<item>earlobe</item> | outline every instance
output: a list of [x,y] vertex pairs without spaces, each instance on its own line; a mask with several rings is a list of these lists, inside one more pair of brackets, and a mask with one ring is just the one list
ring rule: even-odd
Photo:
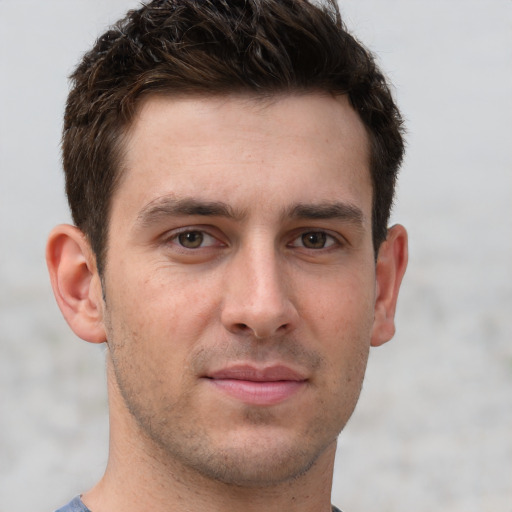
[[46,251],[46,259],[53,291],[61,312],[74,333],[81,338],[92,343],[100,343],[106,341],[105,330],[103,324],[103,303],[100,278],[98,274],[94,255],[86,238],[82,232],[74,226],[68,225],[60,225],[53,229],[49,236]]
[[376,293],[375,312],[371,343],[372,346],[378,346],[390,340],[395,332],[395,324],[394,320],[397,300],[401,282],[407,266],[408,256],[407,233],[404,227],[400,225],[396,225],[389,229],[387,238],[380,246],[376,268]]

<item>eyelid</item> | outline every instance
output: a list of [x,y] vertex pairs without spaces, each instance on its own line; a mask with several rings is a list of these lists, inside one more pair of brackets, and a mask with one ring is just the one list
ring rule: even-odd
[[[190,226],[186,226],[174,229],[166,233],[163,237],[163,244],[171,244],[183,251],[189,252],[196,251],[203,249],[208,249],[212,247],[218,247],[227,246],[226,242],[222,240],[219,234],[214,234],[211,232],[215,230],[209,226],[199,225],[194,225]],[[210,238],[217,243],[210,243],[206,245],[202,245],[197,248],[188,248],[180,244],[177,240],[180,235],[188,232],[199,232],[203,234],[203,236]]]
[[[326,229],[316,228],[301,228],[300,230],[296,230],[293,234],[290,241],[286,246],[300,248],[311,251],[325,251],[333,248],[337,246],[339,247],[347,244],[346,240],[341,234],[337,233],[331,231]],[[306,247],[302,244],[295,245],[294,242],[298,240],[303,236],[309,233],[323,233],[334,242],[329,244],[324,247],[318,249],[314,249]]]
[[[210,225],[189,225],[169,230],[160,237],[164,245],[168,245],[172,244],[175,248],[188,253],[218,247],[227,247],[229,244],[222,232]],[[287,237],[289,241],[285,245],[289,247],[302,249],[315,252],[326,251],[339,247],[347,246],[349,243],[344,236],[337,232],[316,227],[307,227],[305,228],[299,228],[295,230]],[[210,243],[207,245],[202,245],[197,248],[188,248],[181,245],[176,239],[182,234],[189,232],[200,232],[217,243]],[[323,233],[330,241],[327,246],[317,249],[309,248],[300,243],[294,243],[307,233]]]

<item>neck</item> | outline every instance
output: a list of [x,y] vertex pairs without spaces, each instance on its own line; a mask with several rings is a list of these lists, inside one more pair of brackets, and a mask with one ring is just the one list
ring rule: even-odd
[[257,486],[238,486],[211,479],[175,460],[169,460],[161,450],[146,439],[125,407],[118,390],[109,375],[109,399],[111,428],[109,458],[104,476],[95,487],[83,495],[82,500],[92,512],[104,512],[121,509],[125,512],[141,512],[145,510],[156,512],[196,512],[200,510],[204,512],[254,512],[264,510],[270,512],[331,512],[330,499],[336,442],[330,444],[305,473],[282,482]]

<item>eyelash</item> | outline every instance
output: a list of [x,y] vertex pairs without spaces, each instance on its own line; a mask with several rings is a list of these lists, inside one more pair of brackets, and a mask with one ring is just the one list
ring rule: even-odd
[[[342,245],[342,244],[338,237],[324,230],[314,229],[310,229],[308,230],[304,230],[297,234],[288,245],[290,247],[296,247],[305,249],[313,251],[328,250],[336,246]],[[324,236],[324,246],[315,248],[305,246],[305,237],[310,236]],[[300,245],[295,244],[298,239],[303,243]]]
[[[188,227],[174,233],[166,239],[166,243],[172,244],[178,246],[181,250],[188,251],[192,251],[200,249],[206,249],[212,247],[216,245],[221,246],[226,246],[223,242],[219,240],[219,238],[211,234],[206,230],[202,228],[192,228]],[[200,234],[203,238],[200,245],[196,247],[187,247],[183,245],[180,241],[180,236],[194,234]],[[210,239],[210,243],[207,245],[203,245],[204,238]]]
[[[175,245],[184,251],[193,251],[201,249],[207,249],[216,245],[220,247],[227,246],[216,236],[211,234],[203,228],[199,227],[195,228],[188,227],[174,233],[166,239],[166,243]],[[312,251],[325,251],[344,244],[339,237],[324,230],[316,229],[304,229],[299,232],[296,232],[291,240],[286,247],[297,248]],[[202,238],[196,247],[187,247],[180,241],[180,237],[193,234],[200,234]],[[307,247],[305,244],[307,235],[324,237],[324,245],[321,247]],[[206,237],[207,245],[203,245]]]

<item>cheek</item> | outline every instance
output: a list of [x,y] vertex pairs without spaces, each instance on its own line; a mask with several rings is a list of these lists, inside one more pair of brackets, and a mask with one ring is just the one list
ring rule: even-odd
[[200,278],[177,272],[168,266],[152,267],[147,274],[131,272],[120,265],[117,273],[110,275],[110,283],[115,283],[114,287],[106,286],[107,302],[111,326],[116,344],[131,342],[137,344],[134,351],[144,347],[144,358],[155,359],[154,364],[157,365],[166,359],[166,365],[181,365],[188,352],[204,335],[210,329],[218,310],[216,295],[220,286],[213,277],[205,276]]
[[370,336],[374,313],[375,291],[374,277],[369,273],[346,272],[340,271],[337,275],[333,276],[323,282],[317,279],[304,284],[301,291],[296,295],[299,297],[301,314],[306,324],[315,330],[315,338],[319,340],[333,340],[344,341],[341,345],[350,344],[352,340],[360,340]]
[[350,402],[358,396],[365,370],[369,352],[374,313],[374,286],[370,275],[353,274],[354,278],[347,276],[332,281],[310,299],[307,304],[303,303],[304,324],[309,331],[310,337],[317,345],[316,349],[323,354],[328,366],[326,386],[337,396],[344,395],[342,400]]

